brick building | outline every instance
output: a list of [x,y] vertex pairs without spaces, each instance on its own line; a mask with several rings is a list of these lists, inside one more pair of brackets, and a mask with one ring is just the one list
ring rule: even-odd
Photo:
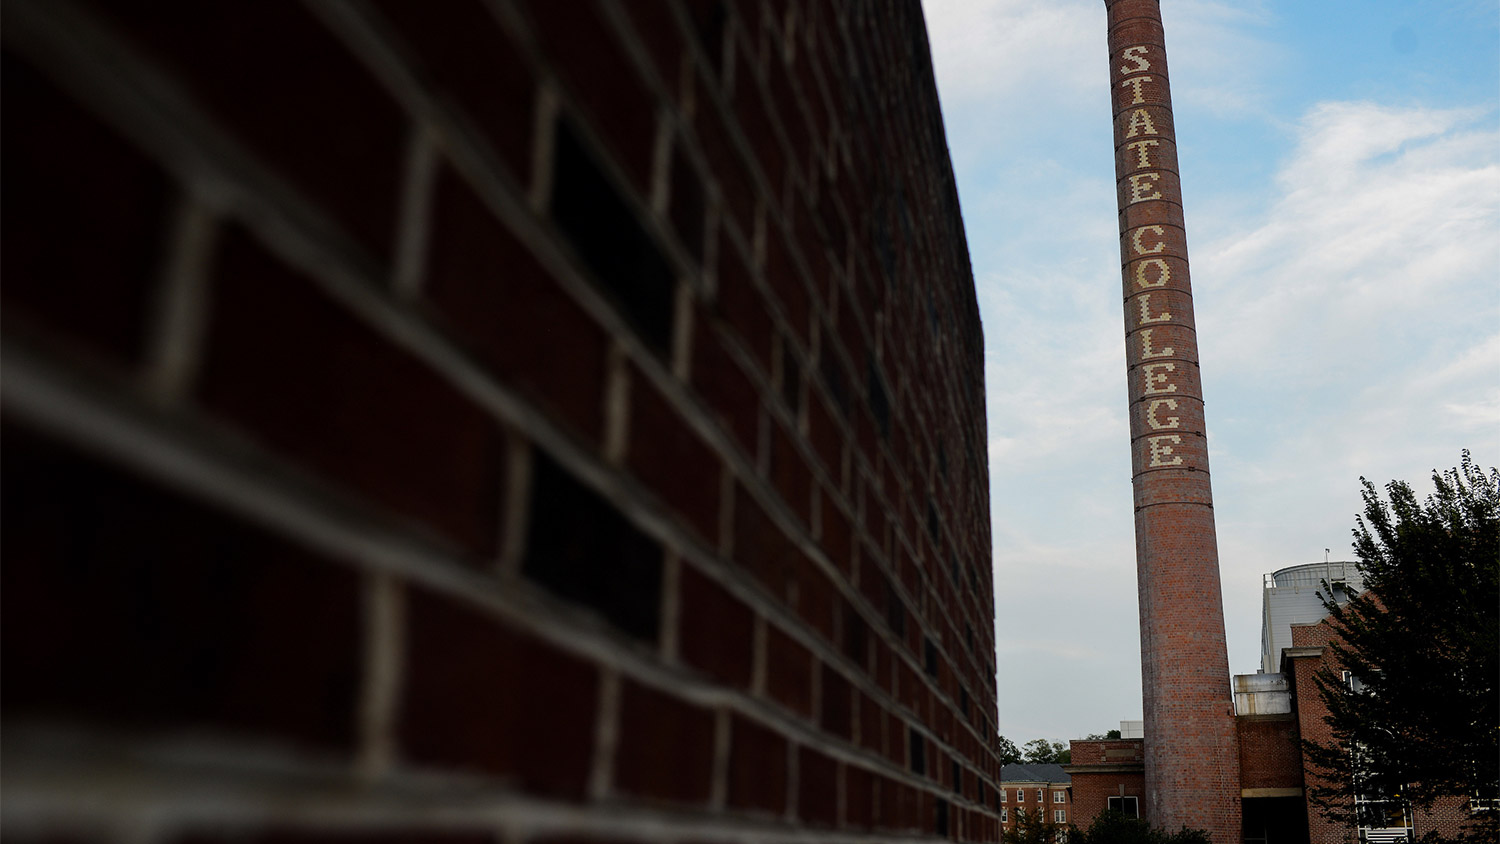
[[919,4],[732,0],[173,2],[12,0],[4,5],[3,500],[3,833],[9,841],[497,842],[998,839],[995,678],[980,322]]
[[1072,822],[1071,777],[1062,766],[1054,764],[1025,764],[1013,763],[1002,766],[1000,789],[1001,820],[1005,830],[1015,830],[1019,819],[1018,811],[1040,814],[1047,822],[1065,826]]
[[[1338,669],[1330,646],[1338,637],[1327,620],[1288,623],[1274,610],[1266,616],[1271,625],[1287,628],[1290,646],[1279,649],[1279,672],[1234,676],[1235,723],[1243,843],[1248,844],[1388,844],[1416,839],[1432,831],[1454,838],[1471,816],[1471,804],[1461,796],[1443,800],[1429,809],[1406,812],[1396,805],[1378,806],[1383,822],[1356,826],[1329,821],[1307,798],[1307,788],[1318,783],[1318,773],[1303,755],[1302,740],[1331,744],[1334,736],[1325,720],[1330,712],[1319,695],[1314,678],[1320,671]],[[1086,829],[1099,814],[1110,808],[1162,825],[1145,792],[1145,747],[1150,735],[1142,739],[1072,740],[1072,762],[1064,768],[1072,778],[1073,824]],[[1309,612],[1302,602],[1266,603],[1303,619]],[[1268,575],[1265,589],[1286,589],[1287,582],[1276,583]]]
[[[1471,816],[1471,802],[1463,796],[1453,796],[1439,801],[1429,808],[1409,812],[1394,804],[1368,805],[1372,815],[1384,818],[1384,822],[1355,827],[1338,824],[1325,819],[1317,808],[1303,800],[1307,830],[1312,844],[1352,844],[1356,842],[1387,842],[1417,839],[1433,831],[1449,839],[1456,837]],[[1297,737],[1322,744],[1332,744],[1331,727],[1324,721],[1330,712],[1319,695],[1314,676],[1321,670],[1338,668],[1329,645],[1337,640],[1337,632],[1326,621],[1313,624],[1295,624],[1291,625],[1292,647],[1282,650],[1282,674],[1286,679],[1295,712],[1295,729]],[[1307,767],[1304,772],[1306,783],[1315,784],[1318,773]],[[1480,811],[1496,811],[1495,807],[1475,808]]]

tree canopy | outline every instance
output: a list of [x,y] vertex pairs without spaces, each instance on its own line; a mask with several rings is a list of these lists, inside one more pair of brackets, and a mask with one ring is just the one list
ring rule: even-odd
[[1024,748],[1018,748],[1015,743],[1004,736],[998,735],[996,747],[1002,765],[1019,763],[1032,764],[1068,764],[1072,756],[1067,743],[1036,739],[1026,742]]
[[1071,760],[1071,753],[1068,745],[1062,742],[1050,741],[1043,739],[1035,739],[1024,744],[1025,760],[1026,764],[1068,764]]
[[1058,832],[1068,829],[1066,825],[1056,824],[1047,819],[1046,811],[1042,809],[1029,810],[1018,808],[1016,812],[1016,823],[1013,828],[1005,829],[1002,833],[1003,844],[1058,844]]
[[[1182,827],[1172,834],[1150,826],[1146,821],[1128,817],[1116,811],[1106,811],[1097,816],[1087,829],[1077,831],[1068,838],[1068,844],[1211,844],[1211,839],[1206,831]],[[1031,844],[1031,842],[1012,842],[1007,837],[1006,844]]]
[[1002,765],[1018,763],[1022,762],[1024,758],[1021,751],[1014,743],[1003,735],[997,736],[997,743],[996,748]]
[[[1327,781],[1311,785],[1310,797],[1331,820],[1356,823],[1355,799],[1394,801],[1409,808],[1427,807],[1443,796],[1494,801],[1500,776],[1500,701],[1496,692],[1500,669],[1500,472],[1480,469],[1465,451],[1459,468],[1433,475],[1435,492],[1420,502],[1408,484],[1397,480],[1386,485],[1386,501],[1372,484],[1362,477],[1364,516],[1356,518],[1354,548],[1366,591],[1341,604],[1325,596],[1331,624],[1341,640],[1330,645],[1337,668],[1324,668],[1317,680],[1335,742],[1326,746],[1304,741],[1306,755]],[[1434,832],[1430,840],[1496,840],[1500,832],[1500,809],[1477,812],[1460,839],[1444,839]]]

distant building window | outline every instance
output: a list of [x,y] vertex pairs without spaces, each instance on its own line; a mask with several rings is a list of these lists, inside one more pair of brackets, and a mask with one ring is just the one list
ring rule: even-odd
[[1066,802],[1066,792],[1062,790],[1053,791],[1053,803],[1062,803]]
[[1056,844],[1065,844],[1068,840],[1068,829],[1057,829],[1055,835],[1055,840]]
[[1045,790],[1044,788],[1036,788],[1036,802],[1040,803],[1044,802],[1045,798],[1044,794]]
[[1001,803],[1006,803],[1007,801],[1008,789],[1002,788],[999,791],[999,798]]
[[1016,789],[1016,800],[1019,804],[1025,802],[1025,790],[1020,788]]
[[1004,823],[1008,822],[1008,808],[1002,807],[1000,810],[1000,818],[1003,824]]
[[1133,796],[1128,796],[1122,797],[1117,796],[1108,798],[1107,810],[1119,812],[1127,817],[1135,818],[1139,818],[1138,802],[1138,798]]
[[1066,822],[1066,810],[1060,809],[1056,809],[1053,813],[1054,823],[1062,824]]

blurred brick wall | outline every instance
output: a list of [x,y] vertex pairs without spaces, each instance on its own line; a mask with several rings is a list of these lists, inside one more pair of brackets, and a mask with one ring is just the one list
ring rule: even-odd
[[819,3],[683,0],[240,3],[10,0],[4,8],[3,493],[4,834],[13,841],[818,841],[868,832],[891,839],[997,840],[993,621],[979,316],[918,2]]

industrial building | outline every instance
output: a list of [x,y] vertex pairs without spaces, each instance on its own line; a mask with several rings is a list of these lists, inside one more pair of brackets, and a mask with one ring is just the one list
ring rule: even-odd
[[[1301,741],[1331,742],[1330,728],[1324,721],[1328,713],[1313,678],[1318,672],[1336,667],[1330,647],[1337,635],[1326,620],[1328,614],[1317,594],[1350,595],[1362,591],[1362,580],[1352,563],[1311,563],[1281,569],[1265,576],[1265,641],[1286,642],[1274,656],[1278,670],[1232,677],[1243,843],[1252,844],[1388,844],[1415,840],[1432,831],[1454,837],[1473,811],[1493,809],[1472,806],[1465,797],[1448,798],[1429,810],[1407,811],[1393,804],[1382,810],[1372,803],[1371,822],[1356,827],[1329,822],[1307,798],[1307,787],[1318,775],[1303,756]],[[1072,762],[1063,768],[1072,777],[1073,823],[1084,829],[1104,810],[1116,810],[1161,826],[1145,786],[1145,749],[1152,737],[1123,731],[1121,739],[1071,741]]]

